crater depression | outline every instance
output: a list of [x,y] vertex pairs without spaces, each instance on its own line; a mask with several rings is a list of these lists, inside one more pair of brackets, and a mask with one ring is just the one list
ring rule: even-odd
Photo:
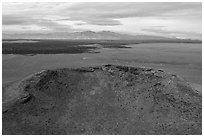
[[175,75],[167,73],[162,70],[156,70],[149,68],[132,67],[112,65],[105,65],[101,66],[73,69],[64,69],[46,70],[35,74],[22,80],[21,82],[13,84],[4,89],[3,96],[3,107],[2,124],[3,134],[202,134],[202,99],[201,94],[194,89],[181,78]]

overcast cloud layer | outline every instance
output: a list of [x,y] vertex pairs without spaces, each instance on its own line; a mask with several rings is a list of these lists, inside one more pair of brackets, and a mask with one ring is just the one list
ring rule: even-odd
[[28,3],[3,3],[2,18],[3,30],[3,34],[24,34],[53,33],[57,34],[61,33],[65,34],[70,32],[91,30],[89,31],[101,31],[105,30],[124,33],[135,34],[155,35],[171,37],[191,38],[196,39],[201,39],[202,31],[202,3],[50,3]]

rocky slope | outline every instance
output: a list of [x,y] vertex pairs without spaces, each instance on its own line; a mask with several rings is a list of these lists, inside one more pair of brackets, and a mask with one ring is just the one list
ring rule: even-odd
[[145,68],[108,65],[103,65],[105,66],[74,69],[65,69],[47,70],[34,75],[15,85],[15,87],[5,89],[8,94],[10,89],[20,94],[3,101],[2,129],[4,134],[202,134],[202,97],[184,81],[175,75],[166,73],[161,70],[156,70]]

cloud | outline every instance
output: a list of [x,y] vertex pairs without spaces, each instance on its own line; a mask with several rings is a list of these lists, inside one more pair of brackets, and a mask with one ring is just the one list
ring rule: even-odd
[[[69,25],[66,25],[58,23],[58,22],[47,19],[41,18],[35,18],[31,17],[16,15],[2,15],[2,23],[3,27],[14,26],[22,28],[17,30],[23,30],[21,31],[31,30],[29,29],[33,27],[31,26],[36,26],[41,29],[38,30],[40,31],[49,31],[58,32],[71,31],[72,29],[73,28]],[[15,28],[14,29],[15,31]]]
[[[61,9],[60,12],[65,16],[69,16],[69,20],[81,20],[91,24],[96,25],[101,21],[103,20],[103,22],[112,25],[111,20],[115,26],[116,24],[114,19],[122,18],[137,17],[151,17],[149,16],[163,17],[167,18],[168,17],[173,17],[182,16],[182,17],[199,14],[201,17],[201,11],[202,7],[200,3],[118,3],[100,3],[96,2],[98,3],[80,3],[76,5],[74,5],[68,8]],[[120,25],[120,23],[117,24]]]
[[[20,31],[24,32],[25,31],[30,30],[30,28],[38,28],[33,31],[33,32],[37,30],[42,31],[43,34],[44,32],[45,31],[54,31],[52,32],[61,31],[72,31],[72,27],[70,25],[66,24],[61,24],[56,21],[56,19],[63,18],[59,15],[57,15],[57,11],[62,7],[65,6],[63,3],[37,3],[32,3],[28,2],[30,3],[3,3],[2,18],[2,24],[3,30],[7,30],[11,31],[12,30],[8,27],[13,28],[13,31]],[[68,7],[73,4],[67,3],[66,2],[66,7]]]
[[[86,24],[98,25],[105,26],[109,26],[122,25],[120,22],[120,21],[112,19],[90,19],[86,21],[87,22],[83,24],[85,25]],[[82,23],[81,25],[83,25]]]
[[188,38],[192,37],[190,38],[201,39],[202,37],[202,33],[190,32],[179,31],[175,31],[165,30],[164,27],[155,27],[143,29],[141,30],[143,31],[156,33],[162,35],[162,34],[165,35],[173,36],[182,37]]
[[[105,3],[101,2],[93,3],[94,2],[80,3],[55,3],[51,2],[45,3],[31,3],[3,3],[2,16],[3,31],[25,31],[32,30],[32,28],[37,31],[48,32],[61,32],[74,31],[82,29],[87,30],[104,30],[129,32],[133,33],[136,31],[140,32],[142,31],[147,33],[152,32],[159,34],[169,34],[171,33],[166,31],[172,30],[171,35],[178,34],[172,32],[180,32],[179,35],[182,33],[192,36],[193,34],[197,36],[201,33],[202,11],[202,3],[196,2],[197,3],[183,2],[171,2],[167,3],[155,2],[154,3],[148,2],[143,3],[141,2],[132,2],[134,3],[126,2],[109,2]],[[156,29],[152,26],[165,26],[165,30]],[[189,29],[189,33],[187,34],[186,29]]]
[[9,15],[2,15],[2,25],[13,25],[26,24],[30,24],[32,21],[32,19],[28,17],[21,16]]

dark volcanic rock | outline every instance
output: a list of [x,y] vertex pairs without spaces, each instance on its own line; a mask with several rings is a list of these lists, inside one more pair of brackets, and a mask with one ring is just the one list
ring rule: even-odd
[[191,88],[187,83],[177,76],[160,71],[146,68],[106,65],[99,67],[93,67],[78,69],[68,69],[46,70],[22,81],[19,88],[12,88],[18,90],[22,90],[18,98],[3,103],[3,134],[202,134],[202,118],[201,95]]

